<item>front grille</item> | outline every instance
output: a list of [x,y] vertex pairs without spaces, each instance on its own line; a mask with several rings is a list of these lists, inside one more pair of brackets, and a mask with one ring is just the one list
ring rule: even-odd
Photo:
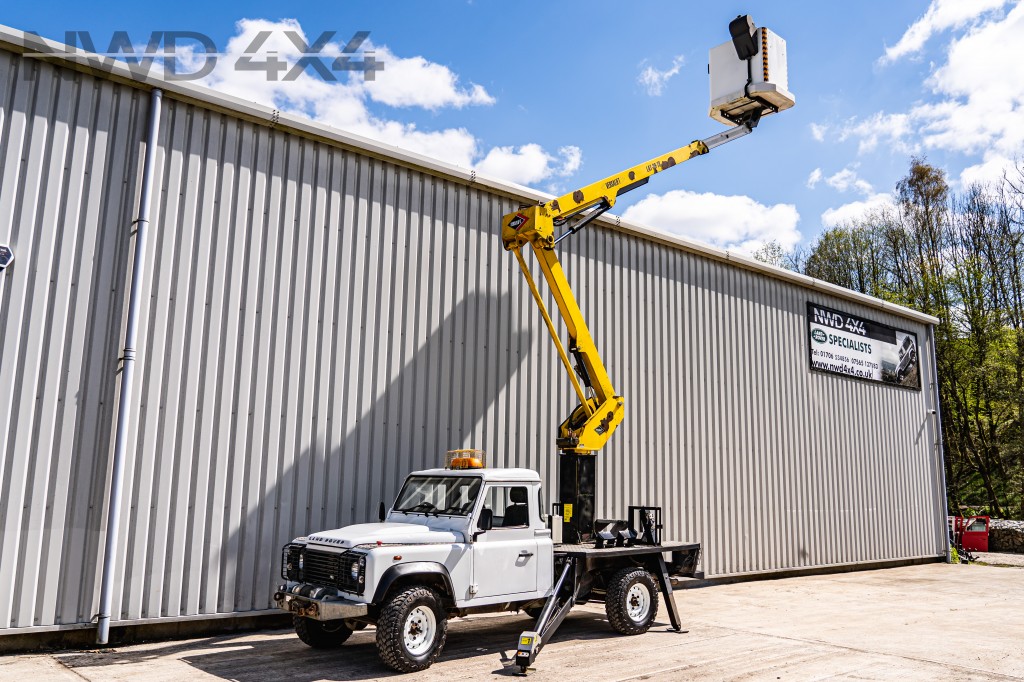
[[[342,591],[362,595],[365,587],[365,553],[350,551],[339,553],[309,549],[304,545],[292,543],[284,547],[283,554],[282,575],[285,579],[310,584],[337,588]],[[353,563],[359,566],[356,578],[352,577]]]

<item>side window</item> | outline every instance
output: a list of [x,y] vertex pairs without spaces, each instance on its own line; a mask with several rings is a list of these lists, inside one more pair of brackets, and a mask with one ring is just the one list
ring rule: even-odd
[[528,490],[527,486],[493,486],[488,488],[483,506],[493,512],[493,525],[494,529],[528,527],[530,523],[530,508]]

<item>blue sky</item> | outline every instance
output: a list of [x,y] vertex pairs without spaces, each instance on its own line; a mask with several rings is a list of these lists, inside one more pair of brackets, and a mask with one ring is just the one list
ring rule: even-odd
[[[727,22],[741,12],[782,36],[788,43],[790,89],[797,97],[796,108],[765,119],[755,134],[664,174],[620,200],[615,211],[657,228],[747,252],[770,238],[789,246],[811,242],[826,225],[883,203],[915,153],[944,168],[953,184],[997,178],[1024,148],[1024,65],[1013,55],[1024,31],[1024,5],[1000,0],[922,0],[854,3],[731,1],[712,3],[652,2],[474,2],[197,3],[183,2],[154,4],[6,3],[0,23],[63,41],[68,30],[86,30],[103,50],[116,30],[127,31],[133,42],[144,45],[152,31],[188,30],[206,33],[226,56],[206,81],[219,89],[310,116],[339,127],[547,191],[567,191],[723,128],[708,117],[707,50],[728,39]],[[283,30],[301,31],[309,42],[328,29],[338,33],[324,54],[332,54],[358,30],[369,31],[375,55],[386,64],[372,84],[356,72],[328,84],[308,70],[294,82],[269,82],[263,74],[233,70],[234,59],[260,29],[272,31],[265,47],[295,61]]]

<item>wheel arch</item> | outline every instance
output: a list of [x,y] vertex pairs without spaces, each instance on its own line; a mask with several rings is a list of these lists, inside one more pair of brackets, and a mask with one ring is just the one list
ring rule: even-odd
[[390,567],[383,575],[374,592],[372,603],[380,605],[392,593],[404,587],[412,585],[422,585],[430,587],[436,590],[444,603],[449,606],[455,605],[455,591],[447,568],[442,564],[436,562],[418,561],[400,564]]

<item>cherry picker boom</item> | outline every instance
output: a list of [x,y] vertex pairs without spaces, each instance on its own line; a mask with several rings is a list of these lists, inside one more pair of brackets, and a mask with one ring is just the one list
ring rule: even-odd
[[[763,116],[794,106],[794,98],[786,89],[785,42],[764,28],[756,29],[748,16],[739,16],[728,25],[733,41],[712,50],[709,57],[712,97],[711,116],[734,127],[702,140],[697,140],[549,201],[525,207],[503,216],[501,233],[504,249],[513,252],[550,335],[579,402],[557,428],[556,445],[559,450],[557,519],[561,516],[561,549],[556,543],[556,557],[562,555],[563,576],[537,622],[535,631],[522,633],[517,662],[524,671],[579,596],[579,588],[567,591],[563,584],[571,573],[580,576],[579,561],[594,554],[573,548],[596,540],[596,548],[644,545],[660,546],[660,508],[631,507],[628,521],[596,521],[596,456],[624,419],[625,399],[615,391],[557,255],[556,245],[589,225],[614,206],[619,196],[646,184],[653,176],[753,132]],[[563,344],[522,250],[529,247],[549,288],[569,339]],[[658,576],[674,628],[680,629],[666,567],[662,559]],[[759,70],[754,70],[754,58],[760,59]]]
[[[563,240],[578,232],[614,206],[618,197],[647,183],[653,176],[752,132],[764,114],[792,106],[792,96],[780,88],[768,92],[776,96],[770,98],[751,90],[749,75],[742,101],[717,114],[738,125],[703,140],[698,140],[544,203],[523,207],[502,217],[502,237],[504,248],[514,254],[553,341],[579,402],[558,428],[556,443],[561,455],[559,463],[559,490],[564,519],[563,536],[568,542],[586,542],[593,538],[595,473],[595,454],[604,446],[624,418],[624,397],[616,394],[558,258],[555,247]],[[745,15],[729,24],[738,56],[750,65],[754,56],[762,52],[764,82],[769,79],[768,30],[759,30],[764,49],[757,50],[752,22]],[[525,246],[530,247],[554,298],[557,309],[568,333],[568,345],[563,345],[522,251]]]

